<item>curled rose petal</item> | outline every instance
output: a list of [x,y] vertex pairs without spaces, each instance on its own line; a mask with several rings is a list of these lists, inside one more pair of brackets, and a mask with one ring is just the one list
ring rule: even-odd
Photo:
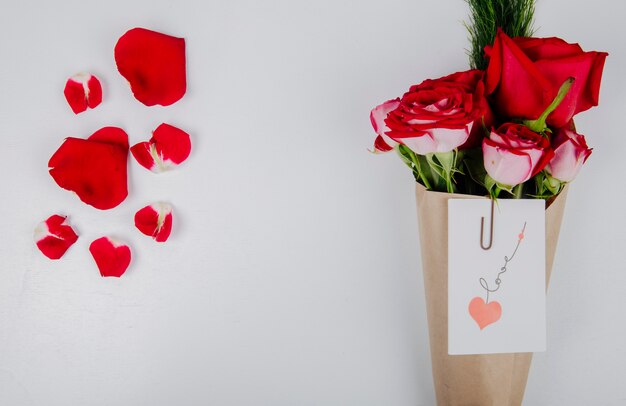
[[35,228],[34,239],[39,250],[47,257],[54,260],[61,258],[68,249],[72,245],[77,241],[78,237],[74,230],[69,224],[65,216],[53,215],[46,220],[42,222]]
[[172,208],[169,204],[160,202],[144,207],[135,214],[135,227],[144,234],[150,236],[157,242],[165,242],[168,238],[171,232],[172,224]]
[[377,136],[374,143],[374,148],[372,152],[377,153],[382,153],[392,151],[397,144],[397,142],[393,140],[386,135],[386,132],[390,131],[385,122],[385,120],[390,112],[396,109],[400,104],[400,98],[392,100],[389,100],[373,109],[370,114],[370,120],[375,132],[376,132]]
[[75,192],[82,201],[96,208],[103,210],[112,208],[120,204],[127,197],[127,171],[128,139],[127,135],[122,129],[114,127],[104,127],[96,132],[87,139],[67,138],[51,158],[48,164],[50,173],[54,180],[61,188]]
[[131,252],[129,246],[121,242],[112,239],[108,237],[102,237],[93,241],[90,245],[89,250],[95,261],[102,277],[119,277],[123,275],[129,266],[131,259]]
[[159,105],[168,106],[182,98],[186,91],[186,75],[185,40],[142,28],[133,28],[120,37],[115,47],[115,60],[119,72],[129,83],[136,99],[147,106]]
[[189,156],[191,149],[191,143],[189,135],[185,132],[173,126],[163,123],[153,133],[153,135],[149,142],[142,142],[135,145],[131,148],[131,152],[139,164],[155,173],[159,173],[174,168],[184,161]]
[[98,106],[102,100],[102,89],[100,81],[93,75],[86,73],[80,73],[73,76],[67,80],[64,91],[64,94],[68,103],[75,114],[78,114],[84,111],[88,108],[92,109]]

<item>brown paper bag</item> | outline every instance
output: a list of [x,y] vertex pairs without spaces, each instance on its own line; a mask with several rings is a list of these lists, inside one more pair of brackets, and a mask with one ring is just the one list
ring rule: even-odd
[[[448,355],[448,254],[447,250],[448,232],[447,200],[452,198],[479,199],[485,197],[427,191],[422,185],[417,184],[417,205],[426,303],[433,374],[437,403],[440,406],[474,405],[487,406],[521,405],[532,358],[532,353],[517,353],[474,355]],[[567,190],[563,190],[552,202],[548,202],[546,213],[546,284],[549,282],[566,199]]]

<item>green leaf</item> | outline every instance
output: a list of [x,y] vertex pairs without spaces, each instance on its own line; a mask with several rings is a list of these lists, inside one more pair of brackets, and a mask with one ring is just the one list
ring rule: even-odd
[[456,152],[454,150],[447,152],[443,153],[439,153],[429,154],[432,162],[437,161],[440,163],[437,165],[441,170],[440,176],[442,177],[445,182],[446,188],[447,193],[454,193],[456,189],[453,179],[453,175],[456,163]]
[[503,183],[496,182],[497,185],[500,190],[504,190],[511,194],[512,195],[514,195],[514,190],[513,192],[514,187],[509,185],[501,184]]
[[524,183],[520,183],[513,188],[513,194],[515,199],[520,199],[523,197],[524,193]]
[[487,174],[485,173],[485,178],[484,184],[486,189],[490,192],[497,186],[497,182]]
[[528,194],[531,196],[541,198],[548,198],[558,194],[563,188],[565,184],[556,179],[552,177],[544,170],[537,174],[534,178],[535,183],[536,187],[536,194]]
[[442,169],[446,172],[450,173],[453,170],[455,162],[455,152],[453,151],[448,151],[450,152],[442,153],[435,153],[434,155],[437,159],[441,165]]
[[487,173],[485,169],[481,149],[476,149],[474,150],[466,151],[465,154],[464,164],[471,179],[476,183],[488,189],[485,180]]
[[409,148],[404,145],[399,145],[397,148],[398,153],[404,163],[412,169],[415,178],[417,182],[422,184],[429,190],[433,190],[432,183],[432,176],[428,165],[422,157],[416,154]]

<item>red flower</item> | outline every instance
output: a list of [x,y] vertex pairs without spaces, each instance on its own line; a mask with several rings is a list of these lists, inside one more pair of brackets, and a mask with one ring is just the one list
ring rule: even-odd
[[548,116],[547,123],[554,127],[561,127],[567,124],[575,114],[598,105],[599,91],[603,68],[607,52],[584,52],[578,44],[570,44],[558,38],[511,38],[499,29],[493,45],[486,47],[485,52],[489,60],[485,81],[486,94],[493,94],[494,105],[500,114],[510,118],[537,119],[555,98],[560,87],[570,76],[576,80],[561,104]]
[[115,60],[120,74],[126,78],[136,99],[148,106],[159,105],[168,106],[182,98],[186,91],[186,75],[185,40],[142,28],[134,28],[125,33],[118,41],[115,47]]
[[67,138],[51,158],[48,164],[50,174],[58,185],[64,189],[75,192],[82,201],[96,208],[103,210],[110,209],[120,204],[127,196],[127,173],[128,139],[127,135],[122,129],[114,127],[104,127],[96,132],[87,139]]
[[426,80],[420,84],[412,86],[402,97],[398,107],[388,113],[385,123],[389,129],[386,133],[392,140],[405,145],[419,155],[448,152],[460,147],[467,148],[480,143],[483,131],[483,120],[490,126],[491,113],[484,97],[483,72],[479,70],[469,70],[433,80]]
[[542,170],[550,160],[554,154],[548,139],[540,134],[533,132],[522,124],[506,123],[490,133],[489,137],[483,140],[484,165],[488,175],[502,185],[515,186],[528,180]]

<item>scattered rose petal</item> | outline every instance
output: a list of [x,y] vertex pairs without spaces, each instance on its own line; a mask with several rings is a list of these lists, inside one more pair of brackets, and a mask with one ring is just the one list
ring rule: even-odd
[[129,246],[121,242],[112,239],[108,237],[102,237],[91,242],[89,249],[98,267],[102,277],[119,277],[123,275],[130,264],[131,258],[131,252]]
[[115,127],[104,127],[96,132],[87,139],[67,138],[51,158],[48,164],[50,174],[59,186],[64,189],[75,192],[82,201],[96,208],[103,210],[112,208],[120,204],[127,197],[127,171],[128,139],[127,135],[122,129]]
[[133,28],[120,37],[115,47],[115,60],[119,72],[129,83],[136,99],[147,106],[159,105],[168,106],[182,98],[186,91],[186,75],[185,40],[142,28]]
[[159,202],[145,207],[139,210],[135,215],[135,227],[144,234],[150,236],[157,242],[165,242],[168,238],[171,232],[172,224],[172,208],[169,204]]
[[77,241],[78,237],[74,230],[69,224],[65,216],[53,215],[46,220],[38,224],[35,230],[34,239],[39,250],[47,257],[54,260],[61,258],[68,249],[72,245]]
[[88,108],[92,109],[98,106],[102,100],[102,89],[100,81],[93,75],[86,73],[80,73],[73,76],[67,80],[64,91],[64,95],[72,110],[76,115],[84,111]]
[[149,142],[142,142],[135,145],[130,149],[132,154],[139,164],[155,173],[159,173],[174,168],[184,161],[189,156],[191,149],[191,143],[189,135],[185,132],[173,126],[163,123],[153,133],[153,135]]

